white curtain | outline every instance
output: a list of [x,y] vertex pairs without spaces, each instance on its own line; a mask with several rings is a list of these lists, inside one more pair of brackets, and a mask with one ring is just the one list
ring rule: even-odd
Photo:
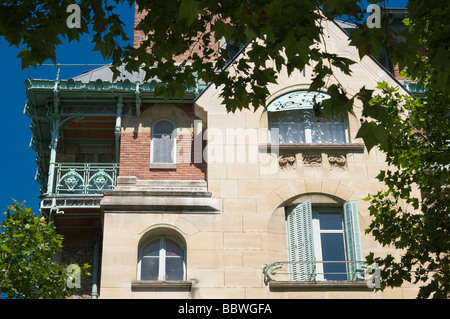
[[273,112],[269,112],[269,128],[271,136],[271,142],[283,144],[296,143],[346,143],[346,129],[344,120],[342,115],[328,118],[319,118],[315,117],[313,111],[309,109],[307,110],[296,110]]

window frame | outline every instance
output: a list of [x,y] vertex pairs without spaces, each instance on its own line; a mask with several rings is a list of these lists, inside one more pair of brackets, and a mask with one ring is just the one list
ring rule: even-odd
[[[337,116],[342,116],[343,120],[342,125],[343,123],[344,129],[344,136],[345,140],[343,142],[335,143],[331,143],[313,142],[312,139],[313,134],[313,130],[311,126],[311,118],[306,114],[301,117],[305,119],[304,122],[296,122],[299,123],[304,123],[303,133],[305,138],[305,142],[287,143],[280,142],[279,135],[278,136],[278,143],[273,142],[273,138],[276,138],[273,135],[272,128],[273,124],[282,124],[288,122],[279,122],[271,121],[271,115],[275,111],[268,111],[267,117],[268,123],[269,140],[271,144],[287,145],[292,144],[312,144],[319,145],[346,144],[350,143],[349,132],[349,128],[348,113],[342,113]],[[303,109],[292,110],[276,111],[279,112],[294,111],[303,112],[308,111],[312,112],[312,108],[305,108]],[[313,115],[314,119],[316,117]]]
[[[317,211],[333,211],[340,212],[342,217],[342,227],[344,250],[345,261],[347,261],[346,266],[347,279],[339,280],[334,280],[330,279],[329,281],[352,282],[363,279],[360,266],[351,262],[363,262],[362,257],[362,249],[359,225],[358,209],[356,200],[350,200],[338,205],[313,204],[309,198],[307,200],[298,204],[285,207],[286,229],[288,262],[295,262],[289,264],[289,282],[313,282],[317,281],[326,282],[323,275],[322,251],[319,221]],[[298,261],[305,261],[309,263],[294,263]]]
[[[88,147],[92,145],[80,145],[80,148],[78,153],[80,157],[79,163],[83,163],[106,164],[115,163],[116,161],[114,152],[111,148],[111,144],[98,144],[96,148]],[[111,157],[112,161],[101,161],[99,160],[100,156],[100,154],[106,154]],[[80,158],[84,156],[84,155],[88,155],[86,154],[92,155],[92,161],[87,161]]]
[[[160,236],[151,237],[139,246],[139,252],[137,278],[138,281],[165,282],[165,281],[170,282],[182,281],[186,281],[187,276],[186,271],[186,258],[187,254],[185,245],[179,240],[171,236],[162,235]],[[181,280],[171,280],[164,278],[166,273],[166,263],[167,257],[165,253],[166,251],[166,243],[167,239],[174,241],[181,249],[183,254],[182,258],[183,268],[183,275]],[[158,256],[159,260],[158,271],[158,279],[154,280],[142,280],[142,261],[144,257],[143,254],[144,249],[150,244],[159,239],[159,251]]]
[[[176,168],[177,158],[176,159],[177,149],[177,126],[175,122],[167,118],[164,118],[157,120],[153,123],[152,124],[151,129],[151,133],[150,140],[151,138],[150,149],[150,167],[157,168]],[[154,151],[153,153],[154,145],[154,141],[155,127],[157,123],[162,122],[162,121],[166,121],[170,123],[173,127],[173,131],[172,132],[171,137],[173,140],[173,144],[171,152],[171,156],[173,160],[172,162],[165,163],[159,162],[155,162],[154,159]]]
[[[347,250],[347,245],[345,233],[345,228],[343,212],[343,207],[312,207],[312,230],[314,245],[314,253],[315,259],[318,263],[316,265],[316,281],[328,281],[325,279],[322,249],[323,243],[322,244],[321,233],[329,233],[342,234],[344,255],[345,258],[344,261],[348,261]],[[326,230],[320,228],[319,213],[328,212],[339,213],[341,217],[341,230]],[[346,274],[348,272],[346,264]],[[348,278],[344,281],[348,280]]]

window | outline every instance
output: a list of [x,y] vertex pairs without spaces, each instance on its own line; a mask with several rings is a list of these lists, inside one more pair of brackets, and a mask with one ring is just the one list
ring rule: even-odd
[[340,280],[356,280],[363,279],[363,274],[361,266],[362,256],[358,212],[356,200],[344,203],[342,209],[332,208],[312,207],[311,201],[307,200],[303,203],[286,209],[286,217],[288,256],[290,262],[289,266],[290,280],[297,281]]
[[316,264],[317,279],[322,280],[347,280],[347,268],[345,263],[346,259],[344,240],[344,230],[342,214],[340,210],[326,209],[319,209],[317,210],[313,210],[313,232],[315,236],[314,240],[315,255],[315,259],[324,262]]
[[161,236],[148,241],[142,248],[140,253],[139,268],[139,280],[162,281],[180,281],[185,280],[185,251],[182,245],[176,240],[166,236]]
[[81,146],[80,151],[78,155],[78,162],[83,163],[114,163],[114,157],[112,149],[110,145],[97,145],[93,146]]
[[170,164],[176,164],[176,129],[175,125],[172,121],[163,119],[165,120],[160,120],[154,123],[152,127],[151,140],[151,163]]
[[284,95],[271,102],[267,107],[268,115],[270,137],[271,143],[289,144],[312,143],[348,143],[347,123],[344,114],[329,117],[315,116],[313,108],[314,103],[329,98],[326,94],[319,92],[296,91]]

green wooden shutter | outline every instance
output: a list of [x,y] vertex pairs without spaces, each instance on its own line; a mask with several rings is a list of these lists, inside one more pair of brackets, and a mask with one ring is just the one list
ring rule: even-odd
[[[307,201],[296,206],[289,208],[286,213],[287,240],[288,256],[290,262],[301,261],[314,261],[314,252],[312,228],[312,212],[311,201],[307,199]],[[315,265],[312,263],[299,263],[297,264],[289,264],[290,280],[297,281],[307,281],[314,280],[315,274]]]
[[[359,220],[357,202],[358,201],[352,200],[348,201],[344,204],[344,219],[345,235],[346,243],[347,261],[363,261],[362,252]],[[349,280],[360,280],[364,279],[362,264],[350,263],[348,265]]]

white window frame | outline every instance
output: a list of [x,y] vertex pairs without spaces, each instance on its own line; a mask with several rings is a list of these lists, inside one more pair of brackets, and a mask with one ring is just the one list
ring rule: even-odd
[[[310,198],[305,201],[293,206],[286,207],[286,227],[287,249],[288,259],[290,263],[289,273],[291,273],[290,280],[295,281],[310,281],[325,280],[323,273],[321,233],[328,232],[328,230],[321,231],[318,212],[330,212],[335,211],[340,213],[342,217],[343,229],[334,231],[343,234],[344,256],[344,261],[346,261],[347,281],[364,280],[363,268],[361,262],[363,263],[362,249],[360,233],[359,213],[356,200],[350,200],[343,203],[343,205],[331,206],[312,205]],[[295,263],[299,261],[304,261],[307,263]]]
[[172,237],[168,236],[160,236],[156,237],[153,237],[146,241],[140,246],[139,251],[138,269],[137,276],[137,280],[142,280],[141,275],[142,259],[144,258],[143,253],[144,248],[148,246],[147,245],[156,240],[159,240],[159,256],[158,279],[154,281],[170,281],[165,278],[166,274],[166,239],[170,239],[180,246],[183,252],[183,281],[187,280],[186,279],[186,250],[184,245],[178,240]]
[[[171,165],[176,165],[177,161],[176,155],[177,143],[177,126],[172,120],[165,118],[156,121],[152,124],[151,129],[151,135],[150,156],[150,163],[152,167],[159,168],[154,164],[159,165],[161,165],[160,169],[161,168],[165,168],[162,166],[167,165],[171,167]],[[154,134],[155,130],[154,129],[156,124],[162,121],[167,121],[171,123],[173,127],[172,136],[174,142],[171,155],[172,155],[173,162],[169,163],[164,163],[154,162],[153,156],[154,156],[153,148],[154,144]]]
[[[312,209],[312,222],[313,232],[314,250],[315,260],[317,261],[316,268],[316,281],[327,281],[324,277],[323,261],[322,254],[322,250],[321,233],[338,233],[342,234],[343,238],[344,249],[345,259],[347,261],[346,245],[345,236],[345,231],[342,213],[342,208],[321,207],[317,208],[318,207]],[[333,212],[341,214],[341,221],[342,225],[341,230],[324,230],[320,229],[320,225],[319,216],[320,212]]]

